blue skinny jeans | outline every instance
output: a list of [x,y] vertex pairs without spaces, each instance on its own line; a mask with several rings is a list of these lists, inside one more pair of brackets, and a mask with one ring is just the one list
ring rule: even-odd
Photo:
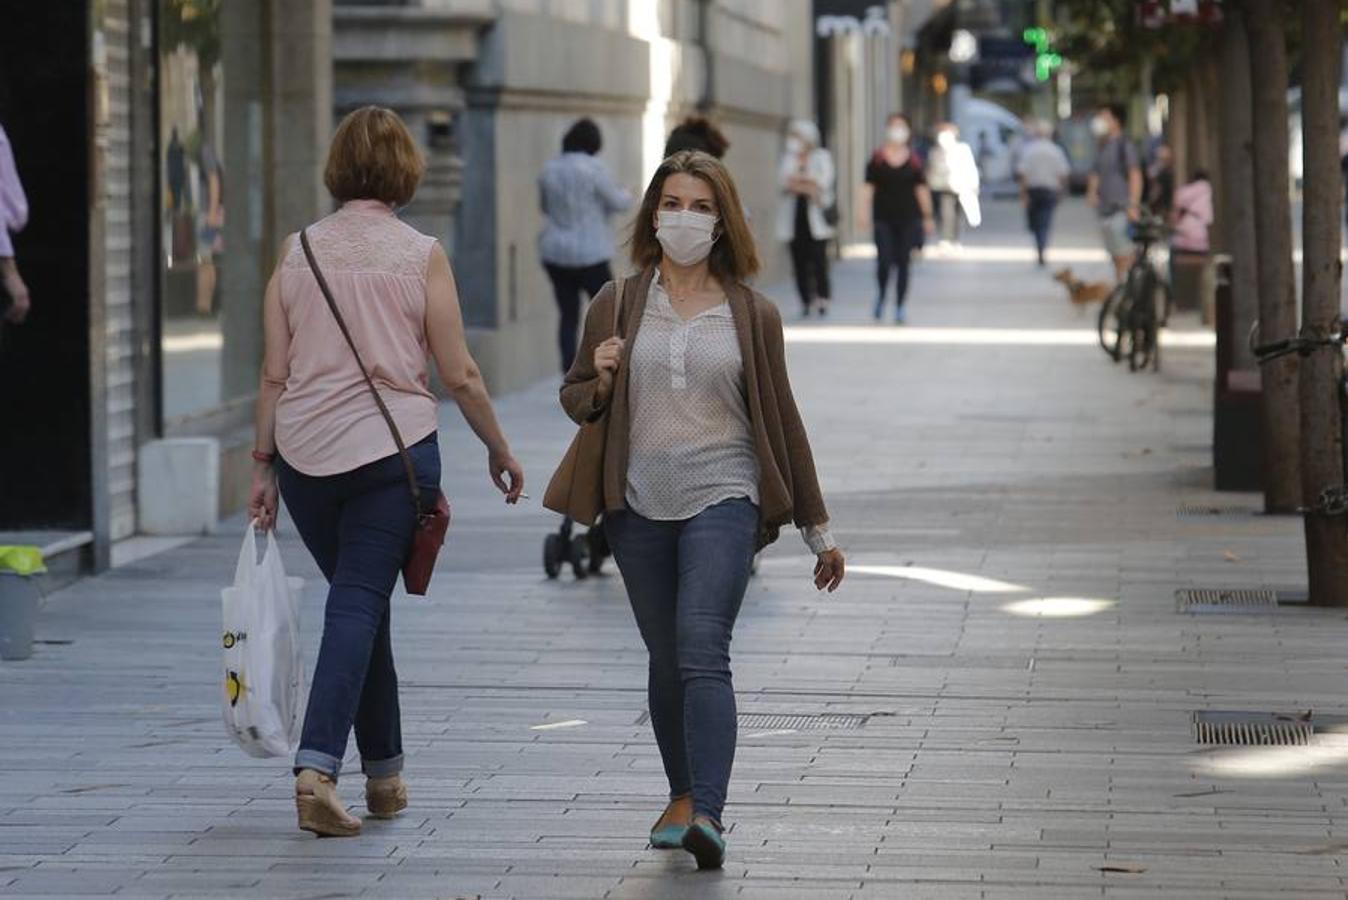
[[[314,769],[336,779],[340,773],[350,731],[354,728],[364,774],[370,777],[387,777],[402,771],[403,757],[397,678],[391,646],[389,598],[409,552],[415,524],[415,511],[401,458],[396,454],[338,475],[316,477],[300,473],[278,458],[277,475],[281,495],[303,540],[330,585],[318,658],[314,671],[295,769]],[[409,448],[423,498],[439,489],[441,462],[435,433]]]
[[648,698],[651,721],[673,798],[691,793],[694,813],[720,823],[736,749],[737,721],[729,651],[733,629],[748,583],[758,535],[759,509],[745,498],[722,501],[686,521],[653,521],[626,509],[606,516],[607,537],[624,580],[640,634],[649,652]]

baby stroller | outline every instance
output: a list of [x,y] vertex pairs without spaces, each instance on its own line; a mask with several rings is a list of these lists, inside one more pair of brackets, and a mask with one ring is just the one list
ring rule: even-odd
[[602,518],[583,534],[573,534],[575,522],[568,516],[563,519],[558,531],[548,535],[544,541],[543,554],[544,571],[549,579],[556,579],[566,564],[570,565],[576,579],[583,579],[592,574],[600,574],[604,562],[611,554],[605,534]]

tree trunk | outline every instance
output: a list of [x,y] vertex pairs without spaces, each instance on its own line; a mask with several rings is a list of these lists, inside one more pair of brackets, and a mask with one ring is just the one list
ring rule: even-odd
[[1191,73],[1185,77],[1183,83],[1170,95],[1169,118],[1169,140],[1173,156],[1173,167],[1177,185],[1186,182],[1193,170],[1189,123],[1194,95],[1193,90],[1194,78]]
[[1214,196],[1216,221],[1220,222],[1222,214],[1223,180],[1220,156],[1216,151],[1216,142],[1220,136],[1220,125],[1218,113],[1220,106],[1220,60],[1215,53],[1204,53],[1196,65],[1194,76],[1198,101],[1192,105],[1193,115],[1191,119],[1193,151],[1196,166],[1207,167],[1211,177]]
[[[1274,124],[1288,122],[1288,67],[1284,29],[1278,0],[1245,0],[1249,40],[1253,121],[1263,123],[1253,134],[1255,201],[1255,226],[1258,250],[1257,271],[1259,342],[1266,343],[1295,336],[1297,325],[1295,277],[1293,268],[1287,130]],[[1298,356],[1286,355],[1262,365],[1263,481],[1266,513],[1294,513],[1302,499],[1299,450]]]
[[[1303,0],[1303,82],[1302,107],[1304,162],[1303,237],[1303,335],[1327,338],[1338,334],[1340,295],[1339,251],[1342,186],[1340,182],[1338,93],[1341,59],[1338,0]],[[1336,345],[1317,348],[1301,363],[1300,390],[1303,501],[1307,507],[1315,507],[1323,490],[1344,485],[1340,401],[1343,364],[1341,349]],[[1312,511],[1305,515],[1310,603],[1326,606],[1348,606],[1348,519]]]
[[1257,242],[1254,217],[1254,175],[1252,145],[1253,127],[1250,98],[1251,86],[1249,45],[1244,15],[1238,5],[1224,8],[1224,25],[1221,50],[1221,156],[1223,199],[1220,224],[1224,237],[1224,249],[1231,257],[1233,316],[1233,333],[1218,338],[1231,342],[1233,366],[1238,369],[1254,368],[1255,364],[1246,336],[1257,317]]

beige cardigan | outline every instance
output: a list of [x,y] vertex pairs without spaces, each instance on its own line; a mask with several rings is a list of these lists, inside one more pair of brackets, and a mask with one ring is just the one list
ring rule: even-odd
[[[743,284],[727,285],[726,289],[741,348],[749,408],[760,475],[761,546],[776,540],[781,527],[791,521],[798,527],[827,524],[828,516],[818,483],[811,448],[789,384],[780,314],[772,302]],[[604,485],[605,510],[624,510],[629,441],[628,376],[631,353],[656,269],[650,268],[625,280],[623,304],[619,314],[619,332],[625,339],[625,346],[610,400],[610,413],[605,446]],[[574,364],[563,380],[560,397],[565,412],[578,423],[593,419],[604,411],[594,400],[598,381],[593,362],[595,348],[612,335],[615,287],[611,282],[596,295],[587,315],[581,344]]]

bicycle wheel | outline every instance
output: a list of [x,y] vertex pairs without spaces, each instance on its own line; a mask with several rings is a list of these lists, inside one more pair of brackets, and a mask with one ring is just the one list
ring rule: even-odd
[[1127,296],[1124,285],[1118,285],[1108,296],[1101,307],[1097,327],[1100,346],[1115,363],[1122,359],[1122,347],[1125,331],[1122,324],[1126,316]]
[[1157,302],[1160,292],[1154,270],[1148,269],[1137,273],[1137,277],[1129,279],[1129,293],[1132,298],[1130,306],[1130,328],[1129,367],[1132,372],[1143,370],[1153,364],[1157,357],[1157,339],[1158,323]]

